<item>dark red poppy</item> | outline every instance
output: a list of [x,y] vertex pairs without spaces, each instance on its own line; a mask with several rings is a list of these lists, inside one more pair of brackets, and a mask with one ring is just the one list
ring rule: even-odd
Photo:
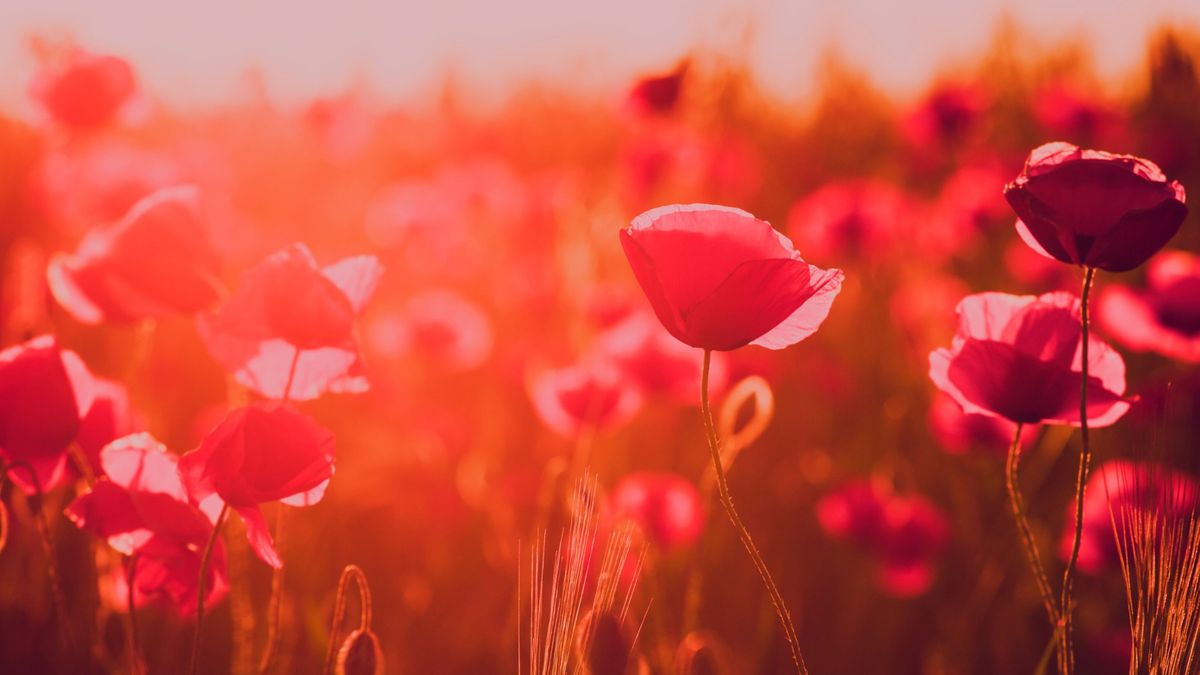
[[[1079,324],[1079,298],[1060,291],[1037,297],[990,293],[971,295],[958,304],[959,327],[950,349],[942,348],[930,353],[930,376],[936,386],[955,400],[966,413],[1001,417],[1017,423],[1080,425],[1081,330]],[[1125,366],[1119,354],[1106,344],[1092,337],[1089,348],[1088,421],[1094,428],[1113,424],[1130,408],[1123,396],[1125,389]]]
[[695,204],[664,206],[639,215],[620,235],[624,250],[635,275],[660,321],[680,342],[703,349],[726,351],[753,344],[777,350],[811,336],[825,319],[845,277],[839,269],[823,270],[805,262],[786,237],[749,213],[729,207]]
[[259,505],[266,502],[279,501],[292,506],[303,506],[316,503],[321,499],[334,471],[334,438],[331,432],[286,404],[275,402],[260,402],[233,411],[205,437],[197,449],[184,455],[179,462],[180,473],[191,497],[207,511],[212,510],[214,503],[222,501],[240,514],[246,526],[248,538],[258,557],[274,567],[282,567],[282,562],[275,551],[268,527]]
[[198,329],[211,354],[242,384],[270,398],[288,398],[295,400],[314,399],[326,391],[361,392],[366,390],[353,323],[377,285],[382,269],[374,256],[354,256],[320,269],[304,244],[294,244],[274,254],[244,274],[239,288],[217,312],[198,316]]
[[1057,142],[1041,146],[1031,152],[1022,173],[1005,188],[1005,197],[1020,219],[1017,225],[1018,234],[1034,249],[1059,261],[1117,272],[1130,270],[1140,265],[1160,249],[1175,235],[1187,214],[1184,187],[1176,181],[1169,181],[1155,163],[1137,157],[1083,149],[1067,143]]
[[[1084,499],[1083,525],[1078,562],[1080,571],[1096,574],[1118,563],[1117,543],[1114,534],[1114,524],[1123,537],[1137,512],[1152,511],[1165,521],[1194,518],[1200,515],[1200,482],[1194,476],[1152,463],[1116,460],[1107,462],[1094,471],[1088,481]],[[1063,559],[1069,559],[1074,541],[1075,510],[1072,504],[1067,510],[1059,551]]]
[[678,475],[666,473],[639,472],[625,476],[613,488],[606,502],[605,516],[615,522],[626,520],[632,521],[649,541],[664,552],[689,546],[698,539],[704,527],[705,513],[697,488],[688,480]]
[[54,337],[45,335],[0,352],[0,460],[20,464],[8,470],[8,477],[27,494],[51,490],[63,479],[70,444],[75,441],[80,431],[80,421],[91,407],[94,394],[91,376],[78,356],[72,352],[60,349]]
[[61,63],[46,66],[35,77],[30,86],[30,93],[58,123],[70,128],[85,129],[97,127],[109,123],[134,92],[136,85],[133,70],[125,60],[114,56],[89,53],[79,50],[67,56]]
[[[135,592],[140,599],[165,599],[186,615],[194,611],[202,552],[212,534],[213,522],[190,501],[180,477],[175,456],[148,434],[135,434],[113,441],[101,451],[99,467],[105,475],[90,490],[77,498],[67,507],[66,514],[78,527],[106,540],[114,549],[133,557],[126,565],[136,567],[133,573]],[[227,590],[227,576],[223,543],[218,540],[214,548],[206,583],[206,602],[216,602]]]
[[50,263],[47,274],[50,289],[56,299],[70,314],[83,323],[93,324],[105,321],[128,322],[196,312],[215,303],[223,289],[218,276],[217,257],[209,241],[197,191],[190,187],[175,187],[161,190],[137,202],[121,221],[89,231],[73,255],[59,254]]
[[1147,287],[1141,291],[1118,285],[1109,285],[1100,297],[1097,306],[1097,317],[1105,332],[1131,349],[1155,351],[1172,358],[1190,362],[1200,362],[1200,257],[1180,251],[1170,251],[1154,257],[1147,268]]
[[642,407],[643,398],[637,386],[624,377],[614,364],[604,361],[587,361],[578,365],[557,369],[546,370],[531,376],[529,383],[529,393],[536,413],[548,428],[570,439],[588,431],[611,431],[627,424]]

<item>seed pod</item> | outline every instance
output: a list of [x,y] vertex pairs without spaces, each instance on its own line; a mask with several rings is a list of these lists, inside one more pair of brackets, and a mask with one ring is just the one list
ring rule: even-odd
[[384,671],[383,655],[377,637],[368,629],[357,629],[351,632],[339,650],[335,673],[339,675],[383,675]]
[[629,662],[630,646],[618,618],[611,612],[601,612],[589,611],[579,622],[576,629],[576,656],[578,661],[586,665],[587,671],[591,675],[624,675]]
[[727,650],[715,635],[706,631],[693,631],[684,638],[676,652],[675,665],[675,675],[733,675],[734,671]]

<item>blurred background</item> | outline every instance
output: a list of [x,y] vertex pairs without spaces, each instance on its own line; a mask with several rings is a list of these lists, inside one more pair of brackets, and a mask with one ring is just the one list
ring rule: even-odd
[[[377,632],[389,673],[514,673],[528,630],[530,542],[544,529],[553,545],[573,510],[568,488],[585,465],[598,475],[601,539],[620,521],[633,520],[648,548],[625,631],[646,671],[671,674],[702,652],[715,673],[786,673],[790,660],[754,571],[711,496],[698,402],[699,354],[673,341],[652,316],[621,251],[616,233],[641,211],[667,203],[706,202],[741,207],[776,225],[814,265],[846,270],[846,286],[818,334],[780,353],[749,347],[715,358],[713,388],[726,439],[754,426],[731,470],[732,490],[795,615],[812,673],[1006,674],[1032,672],[1051,636],[1006,507],[1002,470],[1012,425],[966,416],[928,381],[928,354],[955,335],[955,303],[972,292],[1040,293],[1080,287],[1077,271],[1036,255],[1018,239],[1001,192],[1032,148],[1053,139],[1144,156],[1200,195],[1200,5],[1194,2],[867,2],[698,2],[306,3],[213,1],[196,4],[43,1],[0,3],[0,335],[4,348],[50,332],[128,399],[111,432],[147,429],[178,455],[194,448],[229,408],[262,398],[215,359],[191,316],[89,325],[60,305],[45,282],[48,263],[161,188],[198,185],[222,284],[232,291],[263,258],[293,242],[305,242],[321,266],[358,253],[377,255],[386,272],[355,326],[367,392],[331,393],[297,405],[337,436],[337,473],[323,502],[289,514],[277,673],[321,673],[339,570],[355,562],[372,583]],[[0,555],[0,672],[126,672],[120,557],[60,515],[87,483],[74,479],[45,497],[72,629],[91,646],[85,657],[61,650],[31,504],[11,483],[4,487],[11,533]],[[1136,407],[1119,425],[1093,434],[1099,463],[1130,457],[1194,471],[1200,463],[1200,351],[1121,341],[1124,316],[1099,314],[1097,331],[1124,355]],[[202,672],[253,672],[265,639],[271,571],[251,553],[236,518],[226,530],[231,591],[210,610]],[[1101,504],[1093,557],[1078,585],[1081,674],[1127,673],[1130,644],[1122,577]],[[1069,428],[1030,431],[1023,477],[1036,534],[1055,577],[1078,442]],[[76,104],[96,113],[84,124],[40,93],[84,52],[124,60],[133,78]],[[180,672],[192,635],[185,609],[159,598],[138,609],[148,672]],[[1145,270],[1103,276],[1098,291],[1147,288]],[[1192,214],[1169,248],[1196,255],[1200,237]],[[854,530],[859,506],[885,524]]]

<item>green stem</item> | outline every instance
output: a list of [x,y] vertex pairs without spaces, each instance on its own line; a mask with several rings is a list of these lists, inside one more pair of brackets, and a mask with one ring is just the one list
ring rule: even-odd
[[1011,510],[1019,531],[1027,559],[1033,571],[1036,583],[1053,630],[1057,627],[1059,621],[1055,598],[1031,528],[1026,513],[1025,506],[1018,482],[1018,472],[1020,456],[1020,442],[1023,425],[1018,422],[1006,463],[1006,484]]
[[729,519],[751,559],[767,591],[790,648],[793,661],[799,675],[808,675],[808,671],[799,646],[799,641],[788,610],[768,568],[746,527],[743,523],[734,505],[727,482],[709,401],[709,377],[711,350],[704,350],[701,383],[701,404],[707,438],[715,473],[719,497]]
[[1059,667],[1061,675],[1070,675],[1074,666],[1072,623],[1073,608],[1071,599],[1075,568],[1079,557],[1083,525],[1084,495],[1092,458],[1089,437],[1087,399],[1089,360],[1089,297],[1096,271],[1094,267],[1086,267],[1081,293],[1081,367],[1080,412],[1081,451],[1076,481],[1074,534],[1071,552],[1065,569],[1060,604],[1062,619],[1062,630],[1060,640]]
[[205,606],[205,584],[212,553],[222,525],[230,509],[227,502],[223,507],[216,521],[202,556],[197,586],[197,608],[191,654],[188,670],[188,675],[195,675],[197,669]]

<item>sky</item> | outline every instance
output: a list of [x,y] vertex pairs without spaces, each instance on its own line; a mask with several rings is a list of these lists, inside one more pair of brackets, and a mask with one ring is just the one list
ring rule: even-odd
[[514,83],[535,78],[587,86],[617,87],[639,73],[666,69],[693,47],[730,52],[744,50],[763,86],[782,96],[799,98],[812,87],[822,59],[833,46],[851,65],[864,69],[884,88],[897,93],[912,91],[957,60],[969,59],[988,43],[1000,17],[1011,17],[1041,45],[1081,37],[1093,44],[1097,69],[1114,78],[1141,65],[1146,37],[1164,22],[1200,27],[1200,0],[1100,0],[1055,3],[1049,0],[830,0],[609,0],[586,2],[567,0],[346,0],[323,3],[299,0],[206,0],[202,2],[171,2],[164,0],[5,0],[0,3],[0,71],[8,75],[0,86],[0,101],[21,96],[32,62],[26,42],[29,33],[71,34],[83,45],[132,59],[142,78],[163,98],[182,102],[217,100],[239,88],[249,67],[260,69],[273,96],[299,98],[340,91],[356,80],[368,80],[376,91],[400,99],[429,88],[451,70],[477,91],[497,93]]

